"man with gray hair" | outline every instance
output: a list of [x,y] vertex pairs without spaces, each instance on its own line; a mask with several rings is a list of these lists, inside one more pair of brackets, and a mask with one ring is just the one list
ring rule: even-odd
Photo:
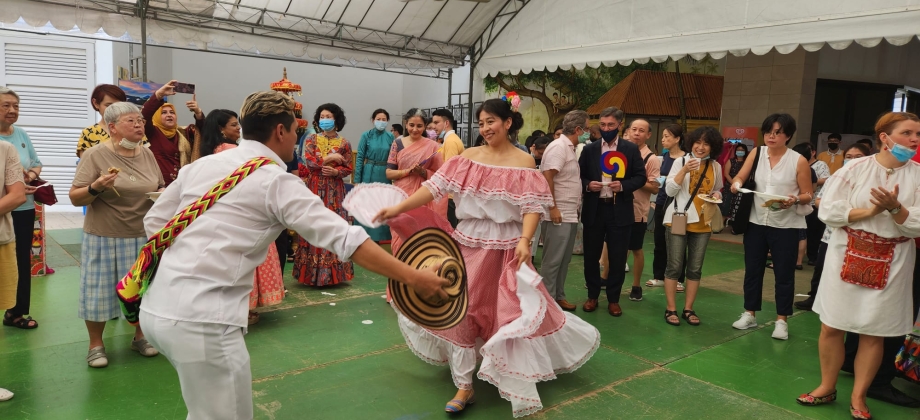
[[253,159],[264,157],[274,161],[253,171],[207,211],[207,217],[199,217],[190,222],[162,255],[158,270],[141,303],[140,322],[149,340],[167,357],[178,373],[183,397],[191,419],[251,419],[253,415],[250,361],[243,337],[247,328],[248,303],[256,267],[264,262],[269,246],[283,229],[293,229],[310,243],[334,252],[343,260],[349,259],[371,271],[410,285],[424,299],[431,301],[447,300],[443,287],[448,283],[432,272],[415,270],[396,259],[374,243],[360,226],[352,226],[332,211],[295,176],[277,164],[291,160],[297,138],[293,99],[279,92],[256,92],[246,99],[239,114],[244,137],[237,148],[208,156],[182,168],[176,180],[163,192],[144,219],[145,232],[151,236],[159,233],[173,216],[200,199],[218,183]]
[[540,168],[549,185],[554,202],[543,218],[542,227],[544,234],[544,250],[541,269],[544,284],[556,302],[564,311],[575,311],[576,305],[567,302],[564,290],[565,281],[575,242],[578,222],[578,211],[581,201],[581,183],[578,162],[575,155],[575,149],[580,140],[586,141],[590,134],[588,127],[588,114],[580,109],[567,113],[563,122],[563,131],[559,138],[551,142],[543,153]]

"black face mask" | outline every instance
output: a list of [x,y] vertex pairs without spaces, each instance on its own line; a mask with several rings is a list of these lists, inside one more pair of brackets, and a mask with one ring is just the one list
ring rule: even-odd
[[607,131],[601,130],[601,135],[604,141],[608,143],[612,141],[616,138],[618,133],[618,129],[613,129],[615,130]]
[[833,151],[838,149],[839,148],[839,144],[837,143],[828,143],[828,148]]

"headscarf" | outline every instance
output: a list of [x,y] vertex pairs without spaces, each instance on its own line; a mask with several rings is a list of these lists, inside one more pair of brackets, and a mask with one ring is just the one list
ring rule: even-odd
[[166,128],[162,121],[162,110],[167,107],[171,108],[173,112],[177,114],[176,110],[173,104],[169,103],[165,103],[154,113],[153,117],[152,124],[157,128],[168,138],[172,138],[176,135],[177,131],[175,127],[171,129]]

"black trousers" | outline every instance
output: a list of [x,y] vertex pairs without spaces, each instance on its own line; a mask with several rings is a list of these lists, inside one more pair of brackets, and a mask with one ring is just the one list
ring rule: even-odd
[[451,226],[452,226],[455,230],[459,222],[456,215],[456,207],[455,202],[451,199],[448,200],[447,214],[447,218]]
[[[896,376],[895,360],[898,353],[903,345],[905,340],[904,336],[886,337],[883,341],[883,351],[881,364],[877,373],[869,388],[889,385]],[[845,360],[844,365],[852,368],[854,364],[859,342],[859,334],[848,332],[846,335],[845,346]],[[913,310],[911,317],[915,316],[920,308],[920,264],[915,264],[913,275]],[[918,257],[920,257],[920,251],[918,251]]]
[[280,266],[282,274],[283,276],[287,260],[287,256],[291,248],[292,244],[292,236],[289,234],[287,229],[284,229],[276,240],[275,243],[279,258]]
[[[654,214],[654,239],[653,264],[653,273],[654,279],[660,280],[664,280],[664,277],[668,259],[667,248],[666,228],[663,224],[665,213],[665,208],[656,208]],[[677,280],[681,283],[684,283],[685,273],[685,269],[681,269],[681,277]]]
[[828,247],[827,243],[821,242],[817,251],[817,260],[811,260],[815,262],[813,277],[811,280],[811,287],[808,293],[810,297],[815,298],[819,285],[821,276],[823,272],[824,264]]
[[9,308],[11,318],[21,317],[30,313],[31,279],[31,258],[32,252],[31,248],[32,242],[35,219],[35,210],[12,211],[13,227],[15,236],[16,250],[16,257],[18,269],[18,281],[16,299],[16,306]]
[[[585,274],[585,280],[588,287],[588,299],[598,299],[601,291],[601,286],[606,286],[606,294],[609,303],[618,303],[626,275],[625,266],[627,260],[629,244],[629,239],[635,219],[620,221],[615,220],[613,208],[613,203],[599,202],[594,223],[585,223],[583,231]],[[601,256],[604,243],[608,246],[608,259],[606,267],[610,267],[608,278],[605,280],[601,278],[599,260]]]
[[814,211],[810,215],[806,216],[807,232],[807,248],[806,255],[809,261],[815,263],[819,257],[818,256],[819,248],[822,243],[821,240],[826,226],[818,217],[818,211],[817,207],[813,207]]
[[761,311],[763,283],[768,252],[772,252],[772,257],[776,282],[775,287],[775,296],[777,315],[786,316],[791,315],[793,311],[795,272],[795,265],[798,253],[799,229],[767,227],[755,223],[751,223],[747,232],[744,236],[745,267],[744,286],[744,309],[748,311]]

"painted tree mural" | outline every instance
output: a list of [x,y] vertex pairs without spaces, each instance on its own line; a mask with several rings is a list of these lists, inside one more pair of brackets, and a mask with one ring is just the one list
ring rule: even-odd
[[487,93],[502,93],[514,91],[523,97],[529,97],[543,104],[549,117],[548,126],[539,128],[548,132],[561,123],[566,113],[575,109],[586,109],[597,101],[601,96],[635,70],[666,71],[666,64],[650,62],[645,64],[633,63],[628,66],[600,67],[596,69],[587,66],[584,70],[565,70],[559,69],[555,72],[541,71],[534,71],[529,74],[520,73],[516,75],[502,74],[497,77],[486,77],[483,82]]

